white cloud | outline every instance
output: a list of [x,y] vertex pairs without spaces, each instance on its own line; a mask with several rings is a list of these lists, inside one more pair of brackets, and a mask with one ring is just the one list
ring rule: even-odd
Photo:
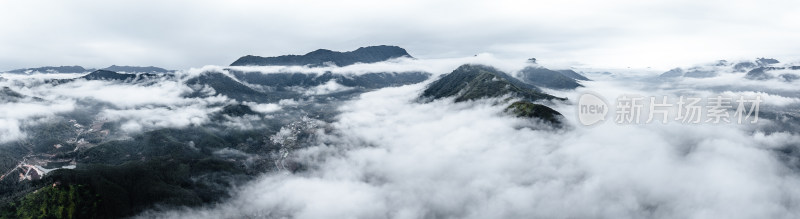
[[763,100],[763,104],[767,105],[784,106],[795,104],[800,104],[800,98],[785,97],[783,96],[761,92],[745,91],[747,92],[735,92],[728,91],[720,93],[722,95],[734,97],[738,97],[741,96],[750,99],[754,98],[757,96]]
[[281,106],[295,106],[299,104],[299,102],[293,99],[282,99],[277,103]]
[[[116,81],[89,81],[81,79],[55,85],[42,82],[48,79],[66,79],[79,77],[79,74],[28,75],[24,76],[8,74],[8,81],[0,82],[0,86],[7,86],[27,97],[18,102],[3,103],[0,108],[3,115],[0,119],[0,131],[3,135],[0,142],[4,142],[22,139],[26,136],[22,127],[36,124],[37,118],[50,118],[58,114],[71,112],[76,109],[78,104],[90,104],[90,107],[99,111],[98,117],[109,121],[120,121],[121,129],[129,135],[158,128],[177,128],[201,125],[209,121],[210,114],[220,110],[224,105],[236,102],[220,95],[203,98],[185,98],[184,94],[192,93],[193,89],[184,84],[185,79],[199,73],[191,72],[178,72],[174,78],[162,78],[136,83],[123,83]],[[273,111],[281,109],[275,104],[253,104],[256,111]],[[241,122],[230,121],[226,123],[232,127],[242,127]],[[37,101],[34,97],[42,99]]]
[[[447,99],[422,104],[414,101],[426,83],[388,88],[364,94],[338,108],[342,113],[331,126],[333,133],[318,132],[316,143],[292,152],[291,158],[308,166],[308,170],[298,173],[270,173],[236,190],[232,199],[211,207],[147,213],[143,216],[198,218],[255,217],[338,218],[527,218],[585,218],[589,217],[634,218],[797,218],[800,208],[797,204],[800,194],[798,174],[776,157],[774,150],[796,146],[797,133],[785,132],[765,133],[758,130],[758,126],[661,124],[619,125],[607,122],[594,127],[582,127],[574,120],[575,106],[567,103],[552,106],[567,117],[568,128],[563,130],[531,129],[531,122],[502,113],[505,106],[486,101],[455,103]],[[2,140],[18,138],[23,135],[19,128],[23,120],[73,110],[77,100],[90,99],[111,103],[111,107],[101,110],[100,116],[121,123],[123,131],[133,133],[155,128],[200,125],[224,105],[236,102],[225,97],[183,98],[182,94],[192,90],[180,82],[206,71],[226,72],[218,65],[178,72],[178,79],[148,85],[82,81],[57,86],[39,85],[20,90],[25,94],[43,97],[46,102],[9,103],[0,106]],[[741,74],[725,74],[710,79],[686,79],[667,84],[637,80],[649,74],[631,70],[633,75],[621,75],[583,83],[587,86],[574,91],[558,91],[558,96],[575,97],[582,91],[594,91],[611,100],[621,94],[666,95],[674,96],[681,92],[712,94],[714,88],[741,80]],[[441,75],[464,63],[490,64],[510,73],[527,65],[520,59],[502,59],[485,53],[474,57],[426,60],[401,59],[393,62],[355,65],[342,68],[266,67],[252,68],[267,73],[278,71],[358,73],[390,69],[397,72],[417,69]],[[256,111],[267,113],[300,104],[295,100],[286,99],[274,104],[243,103]],[[797,88],[774,81],[748,81],[743,87],[770,88],[786,92],[796,92]],[[228,119],[222,123],[232,127],[251,128],[256,118],[246,116]],[[765,92],[767,99],[777,106],[796,105],[796,98]],[[333,92],[343,88],[334,82],[314,89],[318,92]],[[761,94],[748,91],[730,91],[731,94]]]
[[272,103],[265,104],[261,104],[253,102],[245,102],[242,104],[249,106],[253,111],[263,113],[271,113],[277,111],[281,109],[281,105]]
[[717,87],[736,87],[753,89],[763,91],[767,90],[788,91],[797,90],[798,85],[800,85],[800,81],[787,82],[776,80],[767,80],[763,81],[755,80],[751,80],[744,78],[746,73],[736,73],[734,74],[721,74],[716,77],[706,78],[683,78],[670,85],[677,88],[694,89],[707,89]]
[[[567,116],[568,129],[557,131],[534,130],[517,125],[528,122],[502,113],[504,106],[482,101],[459,103],[443,100],[423,104],[413,101],[425,84],[417,84],[365,93],[358,99],[343,105],[333,134],[319,136],[320,142],[293,153],[293,159],[308,165],[309,170],[301,173],[271,173],[237,190],[233,199],[210,208],[199,208],[158,213],[150,212],[143,216],[178,217],[182,218],[267,217],[317,218],[322,217],[363,218],[655,218],[797,218],[800,207],[793,200],[800,198],[800,190],[795,187],[800,178],[773,154],[773,149],[783,147],[797,138],[794,133],[750,134],[752,126],[720,125],[685,125],[681,124],[617,125],[609,122],[593,127],[580,126],[574,119],[575,105],[558,105],[554,107]],[[587,83],[587,88],[608,96],[624,93],[657,94],[663,90],[645,86],[624,86],[631,81],[595,82]],[[576,97],[581,90],[565,94]]]
[[3,143],[21,139],[26,136],[22,128],[25,125],[31,125],[36,124],[37,118],[49,118],[59,113],[68,112],[75,109],[75,102],[70,100],[65,100],[53,102],[40,102],[29,100],[25,102],[9,103],[4,103],[0,104],[0,134],[0,143]]
[[47,79],[67,79],[79,77],[84,74],[72,73],[51,73],[41,74],[37,73],[31,74],[22,74],[6,73],[2,73],[0,76],[7,79],[17,80],[26,79],[24,80],[36,79],[39,81]]
[[207,105],[190,105],[175,108],[161,107],[146,107],[135,109],[125,109],[121,110],[113,109],[105,109],[98,116],[113,121],[126,121],[123,125],[122,129],[129,133],[137,133],[146,130],[152,130],[156,128],[175,128],[186,127],[191,125],[198,126],[208,121],[209,114],[221,108],[207,108]]
[[352,88],[342,85],[338,83],[334,80],[331,80],[323,84],[305,89],[303,93],[307,95],[323,95],[340,92],[345,91],[353,89]]
[[182,98],[183,94],[191,92],[191,89],[176,80],[162,80],[149,86],[140,84],[128,84],[111,81],[105,81],[95,80],[91,81],[81,80],[76,81],[55,86],[42,86],[31,88],[35,95],[57,98],[78,98],[76,99],[89,98],[110,103],[117,107],[124,108],[128,108],[147,105],[167,105],[185,103],[190,100]]

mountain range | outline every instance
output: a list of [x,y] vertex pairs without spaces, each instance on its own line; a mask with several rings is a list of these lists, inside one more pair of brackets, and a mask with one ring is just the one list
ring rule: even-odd
[[[340,113],[339,106],[377,89],[430,82],[410,104],[428,104],[432,101],[451,101],[460,103],[488,100],[504,107],[501,115],[526,118],[520,121],[543,121],[547,127],[562,127],[563,115],[547,105],[566,99],[545,93],[540,87],[573,89],[577,81],[589,80],[574,71],[552,71],[541,68],[534,69],[547,74],[523,72],[522,80],[488,65],[466,64],[435,78],[430,72],[381,70],[353,73],[266,72],[235,67],[241,65],[277,65],[318,67],[323,65],[344,66],[359,63],[374,63],[402,57],[411,57],[404,49],[394,46],[369,46],[346,52],[319,50],[301,56],[291,55],[264,58],[252,56],[244,56],[231,66],[199,72],[173,72],[157,67],[114,66],[97,70],[79,67],[24,69],[16,73],[75,71],[86,74],[67,79],[57,79],[13,84],[30,88],[4,87],[0,91],[0,100],[4,103],[48,104],[53,100],[68,98],[76,110],[59,113],[48,121],[42,120],[21,128],[28,136],[22,140],[0,143],[0,172],[5,173],[0,180],[0,218],[50,217],[111,218],[131,216],[155,207],[190,207],[216,203],[230,196],[228,189],[242,185],[262,173],[276,171],[303,171],[307,166],[286,160],[294,146],[312,140],[317,130],[309,127],[335,121]],[[60,93],[46,99],[24,96],[44,94],[51,90],[80,88],[86,86],[111,86],[122,93],[73,97]],[[162,100],[159,93],[151,97],[157,103],[140,105],[126,103],[127,93],[150,89],[176,90],[174,105]],[[194,113],[186,124],[177,127],[169,122],[188,113]],[[288,133],[286,142],[273,140]],[[158,119],[138,121],[151,115]],[[332,127],[321,127],[328,132]]]
[[311,66],[313,67],[326,65],[343,66],[351,65],[357,63],[372,63],[384,61],[395,58],[407,57],[412,58],[405,49],[395,46],[380,45],[382,46],[371,46],[359,48],[353,51],[345,52],[341,52],[324,49],[319,49],[308,53],[304,55],[285,55],[273,57],[264,57],[249,55],[241,57],[232,63],[231,66]]
[[26,74],[37,72],[42,73],[82,73],[87,72],[92,70],[90,69],[86,69],[80,66],[46,66],[42,67],[32,68],[17,69],[8,71],[9,73]]
[[725,60],[720,60],[714,63],[694,66],[687,69],[679,68],[675,68],[661,74],[659,78],[664,79],[685,78],[708,78],[715,77],[721,74],[730,73],[739,73],[746,72],[744,78],[751,80],[766,80],[776,78],[789,82],[800,78],[800,74],[791,71],[796,70],[800,70],[800,66],[794,66],[790,64],[781,65],[779,60],[771,58],[756,58],[755,60],[749,61],[743,61],[732,63]]
[[116,72],[129,73],[149,73],[153,74],[164,73],[171,73],[175,71],[152,66],[143,67],[139,66],[121,66],[113,65],[108,67],[100,69],[89,68],[85,68],[81,66],[48,66],[32,68],[15,69],[6,72],[10,73],[21,74],[44,73],[81,73],[92,72],[98,70],[104,70]]

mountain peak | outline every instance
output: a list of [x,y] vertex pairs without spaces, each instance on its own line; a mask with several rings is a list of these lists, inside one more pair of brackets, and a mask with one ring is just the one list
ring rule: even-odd
[[411,57],[406,50],[397,46],[379,45],[381,46],[375,46],[361,47],[353,51],[345,52],[339,52],[326,49],[318,49],[303,55],[287,55],[272,57],[263,57],[251,55],[247,55],[240,58],[231,64],[231,66],[278,66],[282,65],[289,66],[303,66],[308,65],[313,67],[326,65],[327,63],[331,63],[337,66],[345,66],[357,63],[372,63],[384,61],[395,58],[406,57]]
[[331,50],[325,49],[319,49],[315,50],[306,54],[306,55],[310,55],[323,54],[335,53],[336,52]]
[[115,80],[128,81],[136,81],[138,80],[158,76],[154,74],[144,73],[136,74],[120,73],[113,71],[105,70],[97,70],[90,73],[80,78],[88,80],[102,80],[111,81]]
[[167,73],[172,72],[172,71],[157,67],[151,66],[142,67],[140,66],[123,66],[113,65],[106,68],[100,69],[102,70],[106,70],[116,72],[137,73]]
[[455,96],[457,102],[502,96],[508,94],[532,101],[543,99],[561,99],[542,92],[539,88],[522,82],[490,66],[471,64],[465,64],[436,81],[432,82],[423,92],[422,97],[429,99],[437,99]]
[[771,58],[767,58],[761,57],[763,58],[758,58],[756,59],[756,63],[760,66],[764,67],[772,64],[776,64],[781,63],[776,59]]
[[120,74],[116,72],[107,70],[96,70],[82,77],[83,78],[89,80],[126,80],[131,78],[135,78],[136,75],[130,74]]
[[576,80],[587,80],[589,79],[571,70],[560,70],[556,71],[541,67],[535,67],[529,66],[520,71],[519,74],[520,78],[525,82],[538,86],[554,89],[574,89],[578,87],[584,87]]
[[494,98],[508,95],[520,99],[509,106],[506,110],[520,117],[537,118],[553,124],[560,124],[558,118],[562,117],[560,113],[546,106],[534,103],[535,101],[542,100],[562,99],[542,92],[533,85],[526,84],[490,66],[469,64],[465,64],[436,81],[432,82],[423,92],[420,98],[424,100],[438,99],[449,97],[455,97],[455,102],[459,102],[487,98]]

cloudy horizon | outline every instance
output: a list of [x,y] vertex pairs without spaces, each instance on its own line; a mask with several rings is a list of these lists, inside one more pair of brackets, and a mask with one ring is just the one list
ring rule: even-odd
[[796,62],[800,46],[794,42],[798,35],[800,14],[794,13],[800,6],[800,2],[786,1],[651,1],[645,2],[621,0],[599,3],[589,1],[527,2],[508,0],[491,2],[473,1],[444,2],[412,1],[375,3],[368,1],[269,1],[261,2],[239,1],[162,2],[158,1],[43,1],[3,2],[0,8],[0,26],[5,34],[0,34],[0,70],[45,66],[78,65],[95,68],[116,65],[156,66],[172,69],[185,69],[207,65],[227,65],[243,55],[275,56],[289,54],[303,54],[320,48],[349,52],[359,47],[374,45],[395,45],[407,49],[411,55],[421,59],[463,57],[481,53],[490,53],[500,57],[518,59],[536,57],[544,63],[586,67],[643,68],[666,69],[722,59],[736,60],[769,57]]
[[[800,47],[795,41],[800,35],[800,1],[636,1],[632,0],[590,1],[425,1],[381,2],[357,0],[329,1],[75,1],[0,1],[0,179],[0,218],[595,218],[800,218]],[[306,53],[319,49],[347,51],[374,45],[397,45],[366,49],[350,54],[327,53],[271,59],[247,58],[231,63],[244,55],[271,56]],[[11,69],[73,65],[96,69],[111,66],[154,66],[162,68],[123,67],[91,72],[77,68],[48,69],[40,73],[4,72]]]

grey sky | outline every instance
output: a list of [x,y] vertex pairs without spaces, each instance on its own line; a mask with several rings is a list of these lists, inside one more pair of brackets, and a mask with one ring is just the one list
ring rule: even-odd
[[551,62],[578,64],[599,67],[645,67],[666,68],[722,59],[751,58],[765,56],[792,60],[800,56],[800,45],[796,41],[800,36],[800,2],[768,0],[756,1],[637,1],[631,0],[589,1],[395,1],[342,1],[41,1],[0,1],[0,70],[49,65],[82,65],[88,67],[103,67],[111,65],[152,65],[175,69],[213,65],[227,65],[240,56],[249,54],[265,56],[288,54],[302,54],[318,48],[346,51],[367,45],[388,44],[404,47],[414,56],[422,58],[460,57],[485,52],[508,58],[534,57]]

